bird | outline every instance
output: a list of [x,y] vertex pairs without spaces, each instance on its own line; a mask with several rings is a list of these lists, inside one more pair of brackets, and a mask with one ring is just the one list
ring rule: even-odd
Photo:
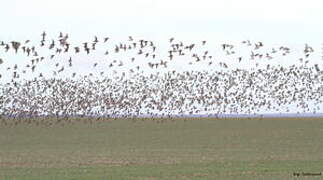
[[130,35],[128,40],[130,41],[133,41],[132,35],[131,37]]
[[[14,103],[14,107],[6,106],[5,111],[16,117],[41,117],[49,114],[58,118],[57,123],[63,123],[73,116],[81,115],[85,117],[129,117],[133,118],[145,115],[169,117],[172,113],[182,117],[186,114],[195,115],[203,112],[209,115],[214,114],[218,115],[227,113],[256,115],[263,110],[270,112],[290,112],[295,105],[299,112],[310,112],[317,113],[319,107],[323,102],[319,84],[323,82],[323,74],[319,64],[312,60],[312,54],[317,52],[307,43],[300,57],[296,57],[297,62],[291,66],[286,66],[272,63],[278,58],[292,53],[290,48],[286,46],[264,48],[264,43],[260,41],[252,43],[248,40],[242,41],[242,44],[235,45],[228,43],[224,43],[211,49],[183,41],[174,42],[174,37],[169,39],[170,45],[164,52],[162,47],[156,51],[159,44],[147,39],[134,40],[130,35],[125,41],[103,47],[102,38],[94,35],[94,41],[84,43],[79,46],[68,41],[68,35],[60,32],[58,43],[54,39],[46,48],[45,34],[41,40],[42,46],[34,46],[27,44],[17,45],[25,41],[15,40],[8,42],[0,41],[1,50],[8,52],[13,48],[16,56],[24,55],[29,61],[9,61],[6,73],[0,75],[0,92],[4,92],[8,102],[2,103],[0,96],[0,114],[4,112],[3,106],[9,102]],[[76,64],[87,63],[96,68],[89,68],[85,71],[74,71],[76,67],[72,67],[72,62]],[[91,57],[101,53],[102,48],[107,56],[106,62],[97,62]],[[48,66],[45,71],[37,66],[42,62],[46,63],[47,59],[53,59],[53,67]],[[173,68],[177,62],[182,69],[188,63],[192,69],[183,72]],[[241,63],[242,59],[252,68],[246,69],[240,64],[234,63],[236,59]],[[12,78],[9,84],[2,84],[4,75]],[[88,61],[72,61],[74,56],[81,56]],[[194,65],[200,66],[203,62],[207,70],[203,71],[196,69]],[[27,111],[25,102],[38,105]],[[223,50],[223,55],[211,54],[217,50]],[[62,60],[67,56],[68,68],[64,69],[65,64]],[[241,46],[245,46],[246,53],[239,54]],[[20,79],[21,71],[27,79],[28,76],[31,80]],[[311,108],[307,102],[312,101],[316,108]],[[70,46],[75,48],[73,52],[68,51]],[[206,40],[202,40],[202,45],[206,45]],[[107,42],[108,38],[103,38],[103,42]],[[0,64],[5,64],[1,58]],[[106,64],[109,70],[104,70]],[[30,68],[33,74],[28,74]],[[63,77],[67,73],[70,77]],[[46,70],[53,74],[45,73]],[[164,122],[158,119],[158,123]],[[48,55],[42,54],[47,51]]]
[[43,40],[45,40],[46,32],[44,30],[42,34],[41,33],[42,39]]
[[74,47],[75,53],[79,53],[80,52],[80,48],[78,47]]
[[69,67],[72,67],[72,57],[70,57],[68,61],[69,63]]
[[95,36],[94,39],[93,44],[94,42],[94,44],[99,42],[97,36]]

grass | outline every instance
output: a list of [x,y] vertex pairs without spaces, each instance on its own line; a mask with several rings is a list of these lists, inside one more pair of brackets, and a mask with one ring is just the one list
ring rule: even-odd
[[[227,119],[220,120],[206,119],[177,119],[173,121],[169,120],[157,123],[156,120],[132,120],[120,119],[98,123],[86,124],[82,122],[76,122],[72,124],[44,126],[26,125],[8,126],[0,125],[0,179],[9,180],[50,180],[58,179],[91,180],[120,179],[141,180],[204,179],[293,179],[293,172],[323,172],[323,121],[316,119],[269,119],[259,120],[241,119],[237,120]],[[303,176],[302,179],[322,179],[322,176]]]

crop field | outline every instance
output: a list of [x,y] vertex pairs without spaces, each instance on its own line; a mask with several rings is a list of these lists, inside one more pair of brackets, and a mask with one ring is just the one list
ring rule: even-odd
[[[20,124],[13,126],[0,125],[0,179],[9,180],[48,180],[55,179],[100,180],[121,179],[146,180],[211,179],[289,179],[296,178],[293,174],[297,172],[317,173],[323,171],[323,121],[317,118],[309,119],[206,119],[192,118],[190,119],[140,119],[132,120],[128,119],[108,120],[101,122],[76,121],[65,125],[59,124],[49,126]],[[297,178],[308,179],[321,179],[323,176],[301,176]]]

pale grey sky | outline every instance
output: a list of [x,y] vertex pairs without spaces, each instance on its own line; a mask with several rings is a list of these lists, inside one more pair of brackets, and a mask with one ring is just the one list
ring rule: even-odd
[[[297,57],[302,51],[305,43],[312,45],[316,50],[316,56],[313,56],[314,62],[319,60],[322,40],[323,24],[321,20],[323,16],[323,4],[318,0],[246,0],[242,1],[236,0],[225,0],[221,1],[211,0],[202,0],[196,1],[188,0],[86,0],[12,0],[2,2],[0,8],[0,15],[1,29],[0,40],[9,41],[16,40],[21,41],[30,39],[38,45],[41,33],[45,30],[50,39],[55,38],[59,32],[69,33],[71,43],[79,43],[92,40],[95,34],[99,37],[108,36],[117,43],[127,40],[128,35],[155,41],[161,47],[166,44],[170,36],[182,41],[193,41],[208,40],[208,48],[216,50],[221,42],[237,44],[244,40],[249,39],[256,42],[263,41],[267,48],[283,45],[291,47],[295,57],[287,57],[283,59],[276,58],[271,64],[282,64],[289,61],[293,63]],[[6,65],[12,65],[18,62],[19,57],[9,53],[0,55],[12,60]],[[244,67],[250,64],[246,62],[238,65]],[[221,54],[215,52],[216,56],[222,58]],[[0,71],[4,70],[5,66],[1,66]],[[181,64],[175,67],[183,68]],[[48,66],[45,62],[44,69]],[[83,68],[88,68],[87,63]]]
[[38,38],[43,29],[54,35],[60,31],[71,33],[74,37],[85,38],[95,35],[110,35],[117,38],[130,35],[144,36],[148,38],[163,39],[173,36],[183,39],[221,39],[225,41],[240,41],[244,39],[251,39],[277,43],[302,43],[307,42],[318,43],[322,42],[321,34],[323,30],[323,10],[323,3],[319,0],[225,0],[220,1],[215,0],[114,0],[10,0],[1,2],[0,11],[1,32],[0,39]]
[[[40,34],[45,30],[49,36],[54,37],[60,32],[69,33],[72,41],[79,43],[92,40],[94,34],[100,37],[109,36],[117,42],[126,40],[129,35],[153,40],[160,44],[166,43],[171,36],[183,41],[192,41],[209,40],[208,47],[216,49],[221,42],[238,43],[244,40],[263,41],[267,47],[282,45],[287,45],[302,53],[303,44],[308,43],[320,51],[323,31],[323,3],[319,0],[226,0],[220,1],[212,0],[112,0],[8,0],[0,3],[0,41],[23,40],[29,39],[39,42]],[[12,65],[18,62],[16,55],[12,53],[8,55],[0,54],[11,60],[4,66],[0,67],[0,72],[4,73],[6,65]],[[294,61],[297,56],[297,53],[293,58],[289,57],[271,63],[282,64],[288,61]],[[88,68],[90,64],[84,63],[84,66],[77,66],[78,70]],[[239,67],[248,66],[250,62],[242,62]],[[48,69],[48,64],[44,63],[39,69]],[[101,56],[93,56],[86,59],[99,59]],[[314,62],[319,60],[320,53],[314,58]],[[85,57],[72,57],[79,60]],[[182,68],[181,64],[175,67]],[[89,62],[86,60],[78,62]]]
[[142,34],[148,36],[194,36],[198,37],[202,36],[224,36],[223,39],[248,38],[253,38],[265,40],[296,41],[314,41],[321,40],[319,37],[323,31],[323,24],[320,19],[323,19],[322,2],[318,0],[241,0],[225,0],[221,1],[211,0],[118,0],[111,1],[107,0],[11,0],[1,2],[0,12],[1,32],[1,38],[8,37],[24,37],[28,35],[38,34],[42,29],[53,32],[62,31],[80,35],[87,34],[91,35],[94,34],[106,33],[120,35],[127,34]]

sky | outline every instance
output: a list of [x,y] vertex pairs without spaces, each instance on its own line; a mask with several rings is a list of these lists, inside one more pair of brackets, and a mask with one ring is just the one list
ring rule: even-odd
[[85,35],[102,34],[106,33],[116,36],[126,36],[130,34],[162,38],[172,36],[187,38],[191,37],[204,38],[215,36],[228,40],[242,39],[246,38],[276,41],[300,42],[309,41],[321,41],[319,37],[323,31],[323,23],[319,23],[323,17],[322,2],[318,0],[300,0],[296,1],[290,0],[227,0],[223,1],[211,0],[119,0],[111,1],[107,0],[12,0],[1,2],[0,12],[1,32],[1,38],[16,37],[29,37],[44,30],[55,33],[60,31],[69,32],[81,36]]
[[[127,0],[29,0],[12,0],[1,2],[0,11],[1,32],[0,39],[9,42],[13,40],[23,41],[29,39],[38,43],[40,39],[40,35],[44,30],[51,38],[57,36],[59,32],[69,33],[71,42],[80,44],[86,41],[92,41],[94,36],[103,37],[109,36],[116,43],[127,40],[128,36],[156,41],[158,45],[167,43],[170,37],[174,37],[179,40],[188,42],[195,41],[208,40],[210,49],[216,49],[222,43],[237,44],[246,39],[256,42],[261,41],[265,43],[266,47],[285,45],[298,52],[302,52],[305,43],[312,45],[316,51],[316,57],[313,57],[314,62],[320,60],[322,44],[323,20],[323,2],[318,0],[300,0],[296,1],[290,0],[226,0],[220,1],[214,0]],[[18,61],[19,57],[12,57],[16,54],[0,55],[13,60],[6,62],[12,65]],[[290,61],[292,64],[295,58],[277,59],[276,63],[280,63]],[[239,65],[247,68],[248,63]],[[86,64],[83,68],[87,68]]]
[[[81,43],[92,40],[94,36],[103,37],[108,36],[117,43],[131,36],[157,41],[158,45],[167,43],[170,36],[182,41],[195,41],[208,40],[210,49],[217,47],[221,43],[239,43],[243,40],[249,39],[256,42],[261,41],[265,43],[267,47],[285,45],[295,49],[300,53],[305,43],[310,43],[317,51],[322,48],[323,16],[323,1],[315,0],[245,0],[241,1],[237,0],[137,0],[30,0],[11,0],[1,2],[0,11],[1,32],[0,39],[9,42],[13,40],[21,41],[29,39],[38,43],[40,39],[40,34],[45,30],[50,37],[56,37],[59,32],[69,33],[71,43]],[[11,61],[6,63],[15,64],[18,58],[9,54]],[[293,57],[285,60],[277,59],[279,63],[289,61],[295,61]],[[316,53],[315,61],[319,59],[322,53]]]
[[[322,33],[323,29],[323,2],[319,0],[225,0],[221,1],[215,0],[118,0],[111,1],[107,0],[11,0],[1,2],[0,11],[0,41],[23,40],[29,39],[39,41],[41,32],[46,31],[49,36],[57,36],[59,32],[69,33],[71,41],[78,43],[91,40],[95,35],[100,37],[107,36],[112,37],[116,42],[127,39],[129,35],[140,38],[151,39],[161,43],[167,43],[170,36],[185,41],[210,40],[210,47],[216,47],[216,43],[226,42],[238,43],[243,40],[262,41],[268,46],[285,44],[301,52],[305,43],[312,44],[318,51],[322,47],[323,39]],[[18,58],[12,58],[11,65],[16,64]],[[78,66],[79,69],[86,69],[89,65]],[[293,61],[292,57],[283,61]],[[321,55],[317,54],[316,61]],[[283,63],[279,59],[276,63]],[[181,64],[174,67],[181,68]],[[5,56],[0,51],[0,56]],[[41,68],[46,69],[46,64]],[[0,67],[0,72],[5,70]],[[14,57],[13,53],[8,57]],[[74,57],[81,59],[85,57]]]

